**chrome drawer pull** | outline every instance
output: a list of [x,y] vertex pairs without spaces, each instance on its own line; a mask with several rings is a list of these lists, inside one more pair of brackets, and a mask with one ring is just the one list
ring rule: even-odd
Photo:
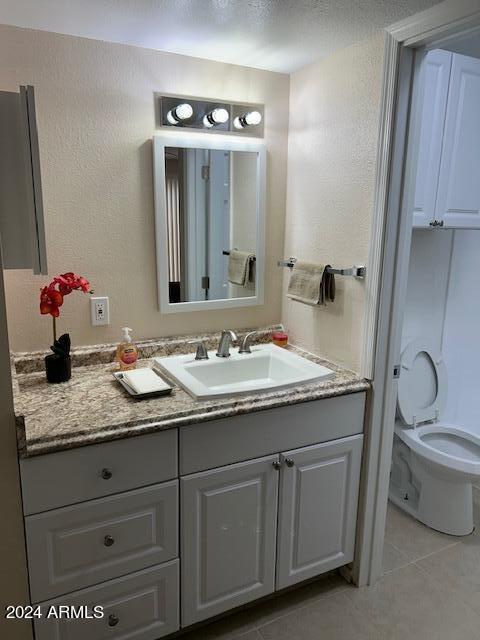
[[106,535],[104,539],[104,545],[108,547],[109,547],[113,545],[115,541],[113,537],[110,535]]
[[281,462],[277,460],[272,463],[275,470],[280,470],[282,465],[281,466]]
[[285,461],[286,465],[291,468],[292,467],[295,465],[294,460],[290,458],[286,458]]
[[112,473],[110,469],[106,468],[102,469],[101,475],[104,480],[108,480],[111,479],[113,474]]
[[115,626],[119,623],[119,619],[115,614],[111,614],[108,619],[108,624],[110,627],[114,627]]

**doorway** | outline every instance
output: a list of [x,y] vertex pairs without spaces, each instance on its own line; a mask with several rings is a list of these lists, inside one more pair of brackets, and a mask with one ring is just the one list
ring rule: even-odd
[[454,48],[474,43],[480,28],[480,11],[477,3],[466,3],[459,7],[458,3],[446,2],[387,30],[385,68],[380,133],[371,264],[377,262],[379,275],[377,296],[372,292],[375,307],[376,319],[373,389],[369,420],[370,440],[366,458],[364,512],[359,545],[359,561],[354,568],[354,578],[358,584],[373,584],[382,574],[382,559],[398,387],[398,375],[402,343],[403,314],[407,291],[412,233],[412,198],[415,191],[418,163],[418,146],[412,144],[413,131],[418,124],[415,120],[415,69],[423,50],[442,49],[457,53]]

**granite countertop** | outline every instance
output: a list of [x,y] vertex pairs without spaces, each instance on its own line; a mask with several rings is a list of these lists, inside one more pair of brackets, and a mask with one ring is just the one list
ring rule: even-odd
[[[288,347],[301,355],[335,371],[335,377],[324,382],[300,385],[290,389],[205,401],[196,401],[185,391],[176,385],[171,395],[140,400],[131,398],[111,374],[116,368],[115,363],[86,364],[74,368],[70,382],[56,385],[47,384],[44,371],[37,371],[32,358],[20,357],[29,362],[27,373],[17,364],[13,382],[19,452],[22,457],[37,455],[191,424],[334,396],[364,391],[369,388],[369,383],[352,372],[293,347]],[[140,360],[138,366],[151,366],[154,360],[150,357]],[[185,352],[185,340],[172,352]],[[154,355],[164,355],[164,342]],[[85,356],[84,361],[96,361]],[[151,352],[156,351],[150,342]],[[266,342],[267,334],[260,340]],[[193,350],[190,344],[187,352]]]

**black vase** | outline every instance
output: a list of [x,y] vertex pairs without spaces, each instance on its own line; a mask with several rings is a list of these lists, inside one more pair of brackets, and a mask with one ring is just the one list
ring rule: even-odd
[[66,356],[63,356],[53,353],[45,357],[46,376],[49,383],[60,383],[68,381],[71,377],[71,359],[70,355]]

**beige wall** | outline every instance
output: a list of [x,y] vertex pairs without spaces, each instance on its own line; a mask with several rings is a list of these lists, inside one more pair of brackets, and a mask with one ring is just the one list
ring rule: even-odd
[[[0,26],[0,90],[15,90],[20,83],[35,85],[45,205],[47,245],[50,275],[72,269],[90,278],[97,294],[110,296],[111,325],[107,327],[90,327],[88,297],[74,293],[66,302],[59,325],[60,330],[68,330],[75,345],[119,340],[121,326],[131,326],[137,339],[203,330],[261,325],[279,321],[281,310],[281,275],[274,264],[283,251],[289,84],[289,76],[132,47],[47,33]],[[155,91],[266,104],[265,139],[268,150],[266,305],[255,308],[163,315],[158,311],[155,271],[151,138],[154,130],[154,95]],[[12,350],[48,348],[51,332],[50,321],[38,313],[38,289],[49,280],[21,270],[5,273],[9,327]]]
[[[342,266],[367,263],[372,212],[383,56],[383,35],[379,34],[373,38],[340,51],[291,75],[288,165],[287,213],[285,232],[285,255],[305,260]],[[340,275],[337,279],[337,298],[335,303],[324,307],[314,308],[291,301],[284,296],[282,319],[289,331],[291,341],[304,348],[358,371],[360,366],[365,298],[364,282]],[[284,285],[289,276],[285,272]]]

